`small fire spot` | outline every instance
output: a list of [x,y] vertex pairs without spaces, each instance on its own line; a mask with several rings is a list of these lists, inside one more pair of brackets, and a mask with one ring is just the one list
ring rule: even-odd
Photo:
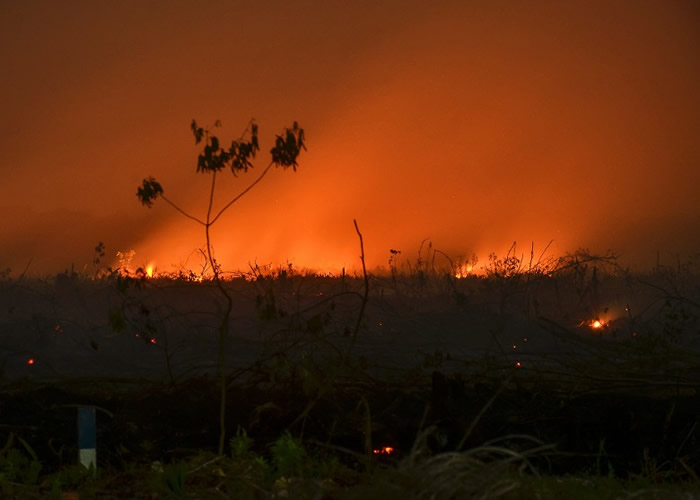
[[34,358],[30,358],[27,360],[27,364],[29,365],[33,365],[35,364],[35,360]]
[[512,345],[513,350],[516,350],[517,349],[517,345],[515,344]]
[[373,454],[378,455],[391,455],[395,453],[395,449],[393,447],[389,446],[384,446],[384,447],[377,449],[373,449]]
[[523,365],[520,364],[522,363],[518,361],[518,362],[515,363],[515,366],[519,368]]
[[587,321],[582,322],[579,326],[587,326],[593,330],[597,330],[601,331],[610,327],[608,322],[599,318],[594,318],[594,319]]
[[150,341],[151,344],[156,344],[157,342],[155,338],[151,338]]

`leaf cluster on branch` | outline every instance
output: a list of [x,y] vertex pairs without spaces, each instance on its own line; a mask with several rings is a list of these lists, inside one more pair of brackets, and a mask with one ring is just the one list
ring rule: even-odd
[[[232,141],[228,148],[222,148],[220,139],[209,130],[199,126],[193,118],[190,127],[195,139],[195,145],[204,142],[204,148],[198,156],[196,171],[204,173],[217,173],[225,168],[229,168],[234,176],[240,173],[245,173],[254,166],[252,162],[260,148],[258,137],[258,126],[252,119],[240,139]],[[306,150],[304,132],[295,121],[292,126],[285,129],[281,135],[276,135],[275,144],[270,150],[271,160],[264,172],[272,166],[286,168],[292,167],[295,172],[298,165],[297,159],[302,150]],[[143,179],[142,185],[137,189],[137,197],[142,204],[150,208],[156,198],[164,193],[162,186],[153,176]],[[214,125],[216,129],[221,126],[221,122],[217,120]]]

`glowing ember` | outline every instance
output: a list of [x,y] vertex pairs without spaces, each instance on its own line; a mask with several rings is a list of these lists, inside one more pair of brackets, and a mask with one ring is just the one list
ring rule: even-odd
[[518,361],[519,362],[516,362],[515,366],[519,368],[523,365],[520,364],[522,363]]
[[157,342],[155,338],[151,338],[150,341],[150,343],[154,344],[158,343]]
[[33,365],[35,362],[34,358],[30,358],[27,360],[27,364],[29,365]]
[[395,453],[395,449],[393,447],[389,446],[384,446],[384,447],[377,449],[373,449],[373,454],[378,455],[391,455]]

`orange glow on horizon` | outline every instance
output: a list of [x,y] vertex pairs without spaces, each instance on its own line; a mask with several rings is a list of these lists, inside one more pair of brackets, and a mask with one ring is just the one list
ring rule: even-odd
[[[515,240],[528,258],[530,241],[539,249],[554,239],[548,258],[587,247],[595,255],[610,249],[623,255],[622,264],[644,271],[675,255],[692,257],[700,250],[699,205],[700,60],[697,56],[698,9],[693,2],[598,2],[593,9],[584,2],[446,2],[427,10],[418,2],[332,2],[281,9],[265,1],[243,6],[222,0],[212,0],[208,10],[184,1],[171,5],[166,16],[137,2],[95,2],[76,13],[53,3],[13,2],[0,17],[7,39],[18,40],[3,53],[3,70],[14,77],[0,81],[3,116],[10,132],[0,135],[0,164],[9,165],[0,191],[5,217],[0,232],[0,268],[42,276],[71,268],[93,270],[95,243],[104,241],[108,256],[97,260],[132,276],[140,265],[150,279],[185,271],[209,280],[211,268],[203,261],[204,229],[159,199],[147,210],[134,197],[138,181],[151,174],[161,182],[168,199],[200,222],[245,190],[264,167],[276,134],[296,120],[309,138],[297,171],[274,169],[210,228],[212,249],[225,274],[249,271],[249,263],[335,274],[361,271],[359,244],[351,221],[356,218],[364,238],[367,269],[388,269],[391,248],[415,268],[421,243],[426,237],[455,264],[437,256],[443,270],[460,280],[482,272],[492,251],[502,257]],[[195,173],[201,145],[195,145],[188,125],[193,117],[203,124],[223,123],[216,135],[225,143],[235,139],[253,116],[260,127],[260,154],[248,174],[217,176],[212,208],[208,206],[211,177]],[[272,33],[229,65],[230,55],[267,28]],[[291,37],[304,58],[294,62],[284,55]],[[283,93],[272,75],[284,75],[289,88]],[[108,263],[115,251],[136,248],[138,258],[128,252]],[[457,256],[478,254],[478,266]],[[226,28],[237,21],[235,33]]]

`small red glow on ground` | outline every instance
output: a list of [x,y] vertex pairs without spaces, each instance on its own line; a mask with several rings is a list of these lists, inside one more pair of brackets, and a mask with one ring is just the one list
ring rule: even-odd
[[390,446],[386,446],[381,448],[373,450],[373,454],[378,455],[392,455],[395,451],[396,450],[392,447]]
[[27,360],[27,364],[30,365],[34,365],[35,361],[34,358],[30,358]]
[[515,366],[519,368],[519,367],[523,366],[521,364],[521,362],[517,361],[519,362],[516,362]]
[[155,338],[151,338],[150,341],[150,343],[154,344],[158,343],[157,342]]

